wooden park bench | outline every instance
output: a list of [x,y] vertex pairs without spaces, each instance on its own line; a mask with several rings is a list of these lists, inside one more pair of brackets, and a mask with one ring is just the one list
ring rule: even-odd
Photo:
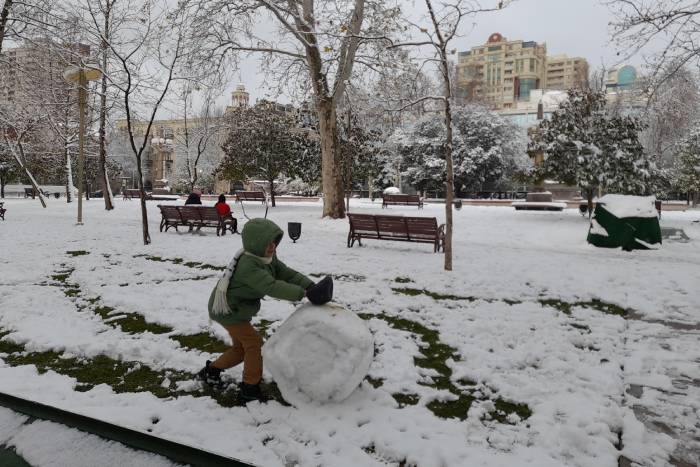
[[[140,198],[140,190],[138,189],[124,189],[122,194],[123,200],[130,200],[135,198],[138,199]],[[152,195],[148,193],[146,193],[146,200],[151,199]]]
[[358,214],[348,213],[350,228],[346,245],[351,248],[356,240],[361,247],[361,240],[366,238],[382,240],[391,240],[434,244],[434,252],[444,251],[444,241],[445,237],[444,224],[438,226],[436,218]]
[[174,227],[177,231],[179,226],[186,226],[191,232],[195,227],[198,231],[204,227],[212,227],[216,228],[217,236],[225,235],[227,230],[233,233],[237,233],[237,219],[231,216],[221,217],[216,208],[211,206],[197,206],[193,205],[179,206],[158,205],[161,212],[162,218],[160,224],[160,231],[167,231],[170,227]]
[[417,206],[420,210],[423,206],[423,202],[419,195],[399,194],[384,194],[383,199],[382,208],[385,208],[389,205],[406,205]]
[[242,203],[242,201],[260,201],[265,204],[266,198],[264,191],[236,191],[235,193],[237,201]]
[[6,210],[4,207],[4,202],[0,202],[0,220],[1,218],[4,222],[5,218],[4,217]]

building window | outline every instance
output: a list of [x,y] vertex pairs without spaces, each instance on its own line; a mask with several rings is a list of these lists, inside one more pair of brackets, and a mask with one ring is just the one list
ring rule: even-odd
[[518,99],[521,101],[525,101],[529,100],[531,90],[536,89],[536,79],[520,79],[520,86]]

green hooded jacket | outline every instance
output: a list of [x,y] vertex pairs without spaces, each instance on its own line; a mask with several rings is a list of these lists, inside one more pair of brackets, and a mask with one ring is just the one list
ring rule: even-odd
[[305,289],[314,284],[310,279],[288,267],[277,258],[276,253],[271,260],[264,257],[268,245],[272,242],[279,243],[283,237],[283,231],[272,221],[265,219],[255,218],[246,223],[242,232],[242,241],[245,252],[239,259],[234,272],[229,283],[226,296],[231,313],[216,316],[212,314],[214,291],[211,295],[208,304],[209,315],[211,319],[225,325],[250,321],[260,308],[260,301],[264,296],[293,301],[300,301],[305,295]]

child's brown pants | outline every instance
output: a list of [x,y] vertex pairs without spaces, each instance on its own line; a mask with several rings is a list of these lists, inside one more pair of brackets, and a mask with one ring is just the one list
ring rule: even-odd
[[261,337],[250,322],[246,322],[230,325],[223,325],[233,340],[234,345],[220,356],[213,364],[214,368],[227,369],[244,362],[243,377],[243,382],[249,384],[258,384],[262,377],[263,364],[261,350],[263,342]]

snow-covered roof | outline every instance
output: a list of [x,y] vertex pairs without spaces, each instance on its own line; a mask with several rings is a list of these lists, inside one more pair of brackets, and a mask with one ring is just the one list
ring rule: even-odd
[[614,194],[607,194],[596,201],[605,205],[605,209],[618,218],[637,217],[656,217],[657,213],[655,206],[656,196],[637,196]]

